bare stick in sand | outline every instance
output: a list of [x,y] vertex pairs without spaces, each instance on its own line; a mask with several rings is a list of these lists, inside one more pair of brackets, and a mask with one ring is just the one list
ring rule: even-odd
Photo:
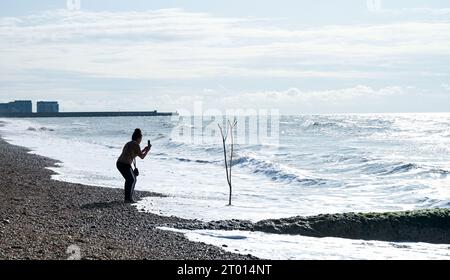
[[[223,128],[218,124],[221,134],[223,145],[224,157],[225,161],[225,165],[227,180],[229,187],[229,202],[228,206],[232,205],[231,201],[232,199],[232,168],[234,149],[234,139],[233,132],[236,126],[237,126],[237,122],[236,117],[233,122],[228,121],[228,129]],[[229,133],[231,137],[230,151],[231,150],[229,163],[228,161],[226,143],[227,138]]]

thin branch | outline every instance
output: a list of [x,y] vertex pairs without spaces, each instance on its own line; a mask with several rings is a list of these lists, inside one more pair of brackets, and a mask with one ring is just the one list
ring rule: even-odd
[[228,184],[230,181],[229,176],[227,159],[226,148],[226,141],[227,137],[224,137],[224,133],[222,128],[219,123],[218,125],[222,136],[223,145],[224,155],[225,162],[225,166],[227,179]]
[[233,164],[234,146],[234,130],[237,124],[237,122],[236,117],[233,122],[232,124],[229,120],[228,122],[229,130],[231,138],[231,147],[230,158],[229,175],[230,173],[228,184],[229,182],[229,205],[233,205],[231,204],[232,190],[232,168]]
[[230,160],[230,164],[229,169],[230,177],[229,184],[231,188],[231,179],[232,169],[233,161],[234,143],[233,130],[233,126],[229,120],[228,123],[231,139],[231,145]]
[[[228,131],[225,130],[225,126],[224,129],[222,127],[219,123],[218,126],[220,129],[223,141],[226,141],[228,137]],[[224,130],[226,134],[225,136],[224,134]]]
[[230,164],[230,172],[229,170],[230,176],[229,184],[230,188],[229,201],[229,205],[231,205],[232,189],[232,171],[233,161],[234,143],[233,130],[231,127],[230,131],[231,135],[231,147]]
[[[219,123],[218,126],[219,128],[221,133],[223,145],[225,164],[226,173],[227,177],[227,181],[229,186],[229,206],[231,206],[232,196],[232,171],[234,151],[234,129],[236,128],[237,124],[237,120],[235,117],[233,123],[232,123],[228,120],[225,124],[223,128]],[[230,137],[231,135],[231,147],[230,152],[229,163],[228,160],[226,146],[226,141],[229,135]]]

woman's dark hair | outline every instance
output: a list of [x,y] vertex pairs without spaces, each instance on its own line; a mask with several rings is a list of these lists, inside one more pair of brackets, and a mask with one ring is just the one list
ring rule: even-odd
[[138,138],[142,138],[142,133],[140,129],[138,127],[136,130],[135,128],[134,134],[133,132],[132,139],[133,141],[137,141]]

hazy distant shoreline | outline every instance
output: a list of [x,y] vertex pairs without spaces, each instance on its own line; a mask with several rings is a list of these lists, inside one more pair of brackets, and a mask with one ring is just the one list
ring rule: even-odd
[[100,112],[64,112],[46,113],[48,112],[40,113],[0,113],[0,118],[68,118],[75,117],[80,118],[89,117],[87,118],[96,117],[127,117],[162,116],[175,116],[179,114],[175,112],[159,112],[156,110],[153,111],[122,111]]

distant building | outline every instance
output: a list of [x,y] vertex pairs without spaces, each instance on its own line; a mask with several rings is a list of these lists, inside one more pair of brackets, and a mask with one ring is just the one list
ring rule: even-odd
[[58,113],[59,111],[59,106],[58,102],[54,101],[41,101],[37,102],[37,113]]
[[9,103],[0,103],[0,113],[8,113],[9,111]]
[[3,113],[32,113],[32,102],[27,100],[28,101],[23,100],[19,100],[17,101],[6,103],[1,103],[0,106],[0,112]]

